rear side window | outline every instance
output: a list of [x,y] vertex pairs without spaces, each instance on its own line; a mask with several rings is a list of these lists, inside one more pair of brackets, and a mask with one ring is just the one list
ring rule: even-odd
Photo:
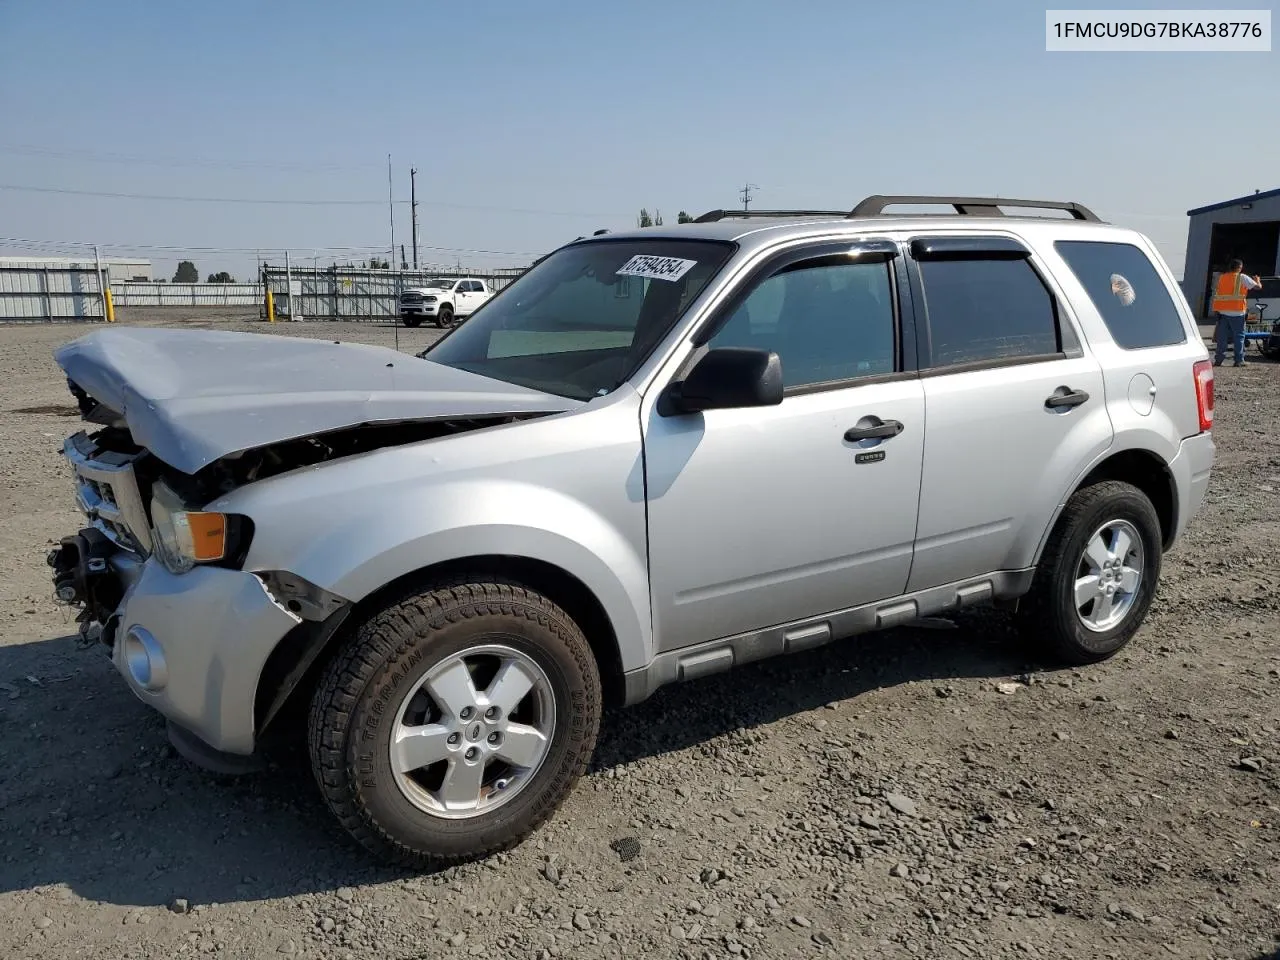
[[1085,289],[1116,343],[1124,349],[1139,349],[1183,343],[1188,338],[1180,316],[1166,287],[1145,253],[1137,247],[1129,243],[1085,241],[1057,241],[1055,248]]
[[933,367],[1045,356],[1060,352],[1056,302],[1026,259],[958,259],[954,260],[926,260],[919,263],[926,304]]

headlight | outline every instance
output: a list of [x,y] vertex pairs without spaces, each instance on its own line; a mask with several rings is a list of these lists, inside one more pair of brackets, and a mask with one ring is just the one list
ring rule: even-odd
[[167,569],[176,574],[187,572],[197,564],[220,563],[231,559],[237,554],[243,554],[251,525],[247,518],[236,515],[186,509],[177,494],[162,482],[154,485],[151,507],[155,553]]

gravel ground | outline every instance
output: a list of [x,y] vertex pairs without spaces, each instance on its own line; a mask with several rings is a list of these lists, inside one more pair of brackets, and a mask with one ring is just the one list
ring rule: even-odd
[[[409,875],[380,868],[344,837],[319,801],[304,765],[288,757],[266,774],[231,782],[208,778],[171,753],[160,721],[128,692],[99,650],[77,650],[69,615],[51,601],[44,551],[78,523],[58,445],[78,424],[50,351],[85,326],[0,327],[0,546],[13,571],[0,582],[0,956],[53,958],[290,957],[324,958],[551,957],[902,957],[1243,958],[1280,957],[1280,736],[1277,572],[1280,568],[1280,388],[1274,364],[1218,370],[1217,466],[1205,508],[1167,565],[1149,622],[1128,650],[1106,664],[1083,670],[1045,671],[1016,650],[1002,616],[981,610],[932,629],[901,629],[665,690],[644,705],[606,717],[594,769],[550,824],[513,853],[437,874]],[[274,333],[392,343],[390,326],[283,323]],[[262,323],[211,313],[176,324],[263,331]],[[399,331],[401,349],[421,349],[435,331]],[[124,322],[161,322],[135,311]]]

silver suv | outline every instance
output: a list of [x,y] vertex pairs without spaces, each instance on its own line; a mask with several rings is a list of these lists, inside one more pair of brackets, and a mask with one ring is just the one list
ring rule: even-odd
[[[88,526],[49,555],[58,597],[81,608],[84,636],[102,641],[130,689],[168,718],[171,740],[188,759],[223,772],[253,768],[271,737],[305,727],[316,781],[340,823],[378,856],[413,863],[457,861],[515,845],[555,811],[589,763],[604,702],[640,702],[661,686],[985,602],[1014,606],[1045,653],[1076,665],[1102,660],[1125,646],[1145,618],[1167,552],[1201,505],[1212,467],[1213,370],[1187,305],[1165,263],[1145,236],[1104,224],[1079,204],[966,198],[870,197],[850,212],[711,212],[685,225],[592,236],[560,247],[417,357],[381,348],[231,332],[104,328],[56,352],[93,431],[65,443]],[[955,214],[885,214],[888,205],[948,204]]]

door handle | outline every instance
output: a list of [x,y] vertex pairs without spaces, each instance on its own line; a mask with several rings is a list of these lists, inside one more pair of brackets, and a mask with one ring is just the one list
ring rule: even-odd
[[845,440],[851,442],[876,439],[890,439],[903,432],[904,426],[901,422],[894,420],[888,420],[876,425],[862,428],[857,427],[849,428],[844,435]]
[[1045,400],[1046,407],[1052,409],[1076,407],[1088,401],[1090,394],[1081,390],[1074,390],[1065,386],[1061,386]]

